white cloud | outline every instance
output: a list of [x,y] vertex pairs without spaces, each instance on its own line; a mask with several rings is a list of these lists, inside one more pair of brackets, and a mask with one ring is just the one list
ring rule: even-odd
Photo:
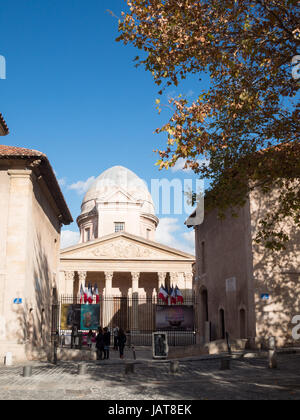
[[96,178],[93,176],[84,181],[79,181],[69,186],[68,187],[69,190],[73,190],[77,192],[80,195],[82,195],[86,193],[94,182]]
[[80,237],[80,236],[79,232],[76,232],[68,230],[65,230],[61,232],[61,249],[67,248],[74,245],[77,245],[79,241]]
[[171,170],[173,173],[181,171],[187,172],[185,173],[191,172],[191,169],[184,169],[185,164],[187,159],[179,158],[176,163],[175,166],[172,167]]
[[59,182],[60,187],[64,187],[66,184],[66,179],[64,178],[60,178],[62,179],[58,179],[58,184]]
[[174,236],[174,232],[180,230],[179,224],[177,218],[161,218],[156,233],[156,241],[164,244],[168,246],[173,246],[174,248],[174,240],[176,241]]
[[[186,173],[191,173],[192,171],[192,169],[190,168],[184,169],[187,159],[181,158],[179,158],[176,163],[174,167],[170,168],[173,173],[177,172],[182,171]],[[201,167],[203,164],[208,165],[209,165],[209,160],[204,159],[202,159],[197,160],[197,162]]]
[[192,229],[182,234],[182,236],[193,250],[195,247],[195,233],[194,229]]
[[188,253],[193,254],[195,253],[195,244],[194,231],[184,232],[182,231],[182,227],[180,221],[176,218],[162,218],[157,229],[156,234],[156,241],[165,245]]

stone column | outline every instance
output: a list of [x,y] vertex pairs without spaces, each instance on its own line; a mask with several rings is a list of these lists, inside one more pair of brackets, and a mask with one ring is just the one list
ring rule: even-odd
[[178,282],[178,273],[176,272],[171,272],[170,275],[170,286],[176,287],[176,286]]
[[185,284],[186,296],[188,299],[192,299],[193,293],[193,272],[186,272],[184,276],[185,278]]
[[65,291],[66,295],[68,295],[73,296],[74,290],[74,282],[75,272],[73,271],[65,271]]
[[133,272],[135,273],[131,273],[132,279],[132,294],[134,295],[136,292],[138,295],[139,283],[140,273],[138,272]]
[[105,288],[103,294],[104,294],[103,311],[103,323],[102,327],[107,327],[109,326],[114,315],[114,301],[112,293],[112,283],[114,272],[112,271],[108,271],[110,272],[104,272],[105,278]]
[[106,297],[108,296],[112,297],[112,282],[114,273],[112,271],[110,272],[105,272],[105,289],[104,293]]
[[131,329],[135,332],[139,329],[138,318],[139,295],[138,291],[139,287],[139,283],[140,273],[138,272],[133,272],[132,274],[131,272],[132,280],[132,318]]
[[80,294],[81,286],[82,285],[84,292],[86,287],[87,272],[85,271],[78,271],[79,283],[79,292]]
[[166,285],[166,279],[167,273],[165,272],[158,272],[158,283],[159,281],[158,287],[158,291],[162,285],[164,288]]

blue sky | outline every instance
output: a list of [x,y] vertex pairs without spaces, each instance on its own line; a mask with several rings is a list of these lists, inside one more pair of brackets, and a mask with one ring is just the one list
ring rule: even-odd
[[[122,165],[132,170],[150,185],[151,179],[163,178],[196,179],[193,174],[180,171],[159,171],[155,165],[158,156],[152,151],[165,148],[166,136],[154,134],[155,129],[167,122],[171,111],[164,107],[160,116],[156,110],[157,88],[150,74],[141,68],[136,69],[133,62],[138,51],[115,41],[118,34],[118,20],[107,13],[108,8],[118,16],[127,8],[124,0],[91,0],[87,2],[76,0],[0,0],[0,54],[6,58],[7,78],[0,81],[0,108],[10,129],[10,135],[2,140],[6,144],[35,149],[46,153],[60,181],[62,189],[74,219],[79,215],[84,186],[111,166]],[[193,233],[183,226],[186,214],[161,214],[157,212],[162,221],[157,240],[189,251],[193,251]],[[177,91],[192,97],[202,88],[196,79],[191,79]],[[64,241],[76,240],[77,224],[64,228]],[[167,97],[174,95],[174,88],[169,88],[161,102],[167,104]]]

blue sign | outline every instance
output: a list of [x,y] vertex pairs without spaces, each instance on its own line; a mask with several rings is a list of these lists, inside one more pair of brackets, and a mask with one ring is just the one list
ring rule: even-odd
[[22,304],[22,298],[15,298],[13,302],[15,304]]
[[262,294],[261,297],[261,299],[266,301],[270,299],[270,295],[268,294]]

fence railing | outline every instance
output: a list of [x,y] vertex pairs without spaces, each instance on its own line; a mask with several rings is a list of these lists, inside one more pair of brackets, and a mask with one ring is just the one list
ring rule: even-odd
[[[117,326],[126,332],[128,339],[128,344],[139,346],[150,346],[152,343],[152,333],[156,331],[166,331],[168,335],[168,341],[170,346],[183,346],[195,344],[196,340],[195,334],[196,328],[195,321],[195,317],[191,315],[194,311],[196,303],[194,296],[185,297],[184,302],[171,305],[166,305],[162,300],[155,297],[113,297],[101,297],[98,306],[94,298],[92,305],[84,305],[79,296],[62,296],[59,303],[53,306],[52,327],[52,331],[59,331],[59,341],[61,346],[74,346],[80,348],[87,345],[86,336],[90,328],[95,334],[99,326],[104,327],[108,327],[111,332],[111,339],[113,345],[113,328]],[[181,313],[189,311],[189,325],[181,327],[181,322],[177,314],[177,320],[169,325],[160,325],[157,321],[158,311],[165,311],[169,312],[171,306],[171,312]],[[87,325],[83,329],[84,313],[92,313],[85,318],[88,319]],[[182,311],[177,309],[181,307]],[[76,336],[74,339],[74,330]]]

